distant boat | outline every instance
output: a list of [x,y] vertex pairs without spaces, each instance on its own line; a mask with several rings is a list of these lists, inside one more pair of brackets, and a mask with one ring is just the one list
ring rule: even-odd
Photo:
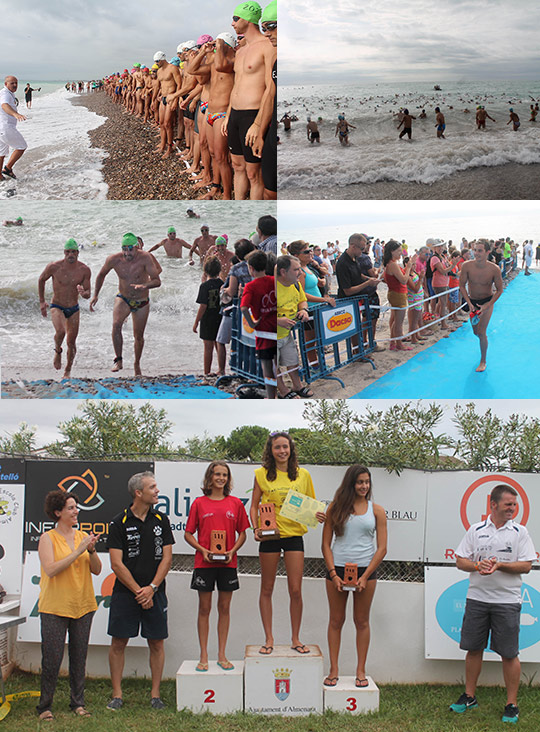
[[433,89],[436,90],[441,90],[441,87],[438,85],[434,85]]

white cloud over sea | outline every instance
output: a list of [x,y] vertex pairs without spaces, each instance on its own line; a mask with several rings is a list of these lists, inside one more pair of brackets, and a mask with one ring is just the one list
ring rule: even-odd
[[219,0],[162,0],[158,2],[136,3],[120,0],[19,0],[3,12],[3,27],[0,60],[3,75],[12,74],[25,79],[44,80],[91,79],[128,67],[137,62],[149,64],[157,50],[163,50],[170,58],[175,55],[178,44],[189,39],[196,39],[205,32],[213,36],[226,31],[232,32],[231,23],[236,2]]
[[279,61],[280,83],[295,84],[335,82],[483,80],[488,79],[537,79],[540,66],[540,46],[538,42],[538,29],[540,25],[540,4],[535,0],[522,0],[518,3],[500,0],[377,0],[296,0],[280,3]]

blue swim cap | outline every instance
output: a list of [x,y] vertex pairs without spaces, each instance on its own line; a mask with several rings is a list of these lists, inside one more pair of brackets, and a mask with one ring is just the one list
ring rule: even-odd
[[176,56],[174,56],[170,61],[169,63],[173,65],[178,66],[180,65],[180,59]]

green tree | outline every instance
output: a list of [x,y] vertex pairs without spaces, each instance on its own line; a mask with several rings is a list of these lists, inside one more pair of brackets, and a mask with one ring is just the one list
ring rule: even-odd
[[171,458],[179,454],[165,439],[171,432],[172,424],[167,418],[166,409],[157,409],[148,402],[137,408],[131,403],[124,401],[100,401],[88,400],[79,407],[81,414],[59,424],[58,428],[64,439],[49,446],[48,450],[52,455],[74,457],[86,459],[95,458],[124,459],[135,456],[150,459],[154,457]]
[[187,439],[185,445],[182,449],[182,453],[185,459],[215,460],[227,458],[226,440],[224,436],[211,437],[205,432],[202,437],[196,436]]
[[17,455],[19,456],[31,454],[35,449],[35,443],[36,427],[31,427],[23,421],[16,432],[12,433],[7,433],[6,437],[0,439],[0,453],[8,455]]
[[227,454],[230,459],[237,460],[247,460],[258,461],[261,459],[265,444],[269,433],[268,429],[258,426],[249,426],[245,425],[234,429],[230,434],[226,441]]

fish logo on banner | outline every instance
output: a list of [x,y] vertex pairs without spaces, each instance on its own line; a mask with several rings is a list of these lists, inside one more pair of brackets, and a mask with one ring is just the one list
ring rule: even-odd
[[90,469],[86,469],[80,476],[75,475],[71,475],[64,478],[58,483],[58,487],[68,493],[75,492],[78,496],[81,502],[78,506],[83,510],[91,511],[99,508],[105,501],[98,492],[98,481],[96,476]]
[[285,701],[288,697],[290,693],[290,676],[292,672],[290,669],[283,668],[279,669],[274,669],[273,673],[275,677],[275,687],[274,689],[276,697],[281,701]]

